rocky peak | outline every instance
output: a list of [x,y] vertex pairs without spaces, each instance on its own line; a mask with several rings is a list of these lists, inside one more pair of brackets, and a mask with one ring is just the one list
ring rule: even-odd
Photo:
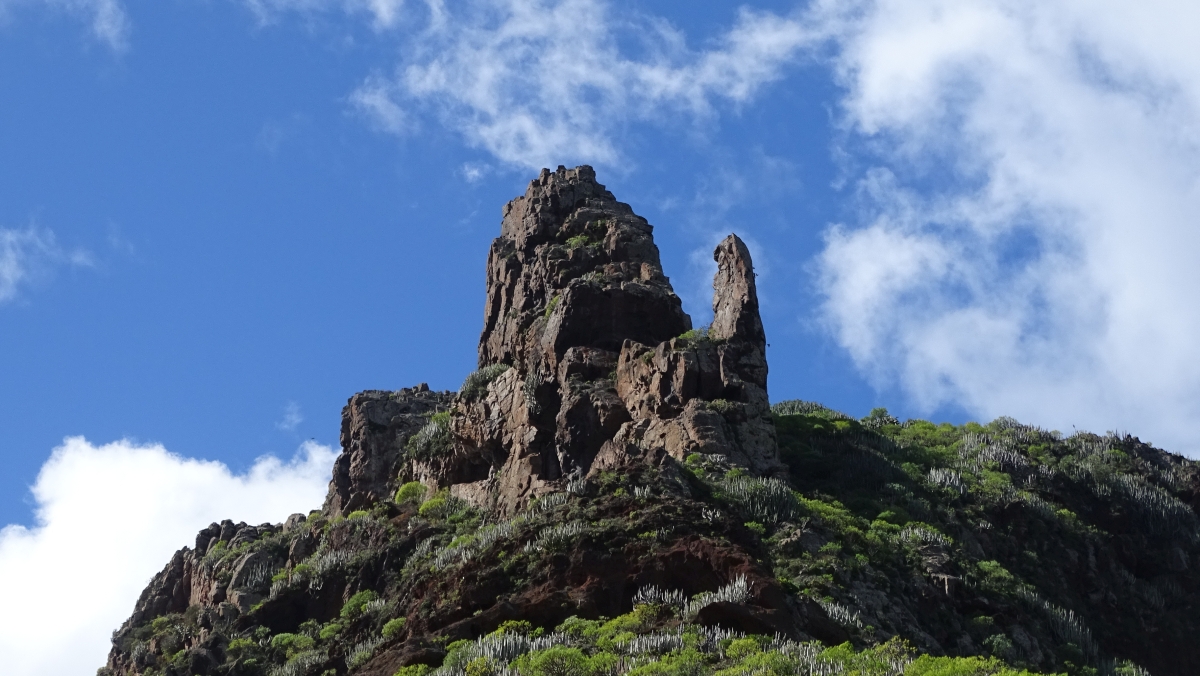
[[766,390],[765,339],[759,317],[752,261],[743,242],[732,234],[715,252],[720,269],[714,282],[714,327],[696,332],[662,269],[652,226],[598,182],[591,166],[542,171],[523,195],[505,205],[500,236],[493,241],[487,261],[485,319],[479,345],[479,366],[457,395],[429,392],[425,386],[397,392],[363,392],[352,398],[343,415],[342,446],[325,508],[331,515],[344,514],[389,497],[402,482],[418,480],[434,488],[445,488],[474,504],[507,512],[588,473],[642,462],[663,463],[695,453],[713,454],[762,475],[780,468]]
[[551,379],[567,351],[575,346],[617,352],[626,337],[656,343],[691,329],[691,324],[662,269],[651,226],[596,181],[592,167],[583,166],[573,169],[543,170],[523,195],[505,205],[500,237],[493,242],[488,258],[485,321],[479,348],[479,367],[504,363]]
[[[696,331],[663,272],[651,225],[597,182],[591,166],[572,169],[543,170],[524,193],[504,207],[501,236],[493,242],[488,260],[485,320],[479,348],[480,373],[496,374],[480,397],[460,397],[454,408],[452,453],[414,463],[411,476],[436,486],[450,485],[456,494],[475,503],[511,509],[573,477],[638,459],[682,458],[693,452],[719,454],[756,472],[774,472],[779,462],[767,404],[764,344],[749,252],[734,235],[716,252],[720,266],[713,305],[722,323],[719,337]],[[649,350],[661,358],[643,358]]]

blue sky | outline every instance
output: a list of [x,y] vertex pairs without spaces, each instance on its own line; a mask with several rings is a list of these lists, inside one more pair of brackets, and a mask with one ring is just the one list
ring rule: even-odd
[[[128,44],[115,52],[86,34],[86,25],[52,13],[12,10],[0,36],[1,115],[0,222],[9,230],[53,238],[54,255],[40,255],[39,269],[0,309],[3,331],[3,514],[7,522],[29,522],[28,488],[51,450],[70,434],[105,442],[124,437],[163,444],[182,455],[219,459],[241,469],[263,453],[289,455],[303,438],[336,445],[340,409],[350,394],[365,388],[398,388],[426,380],[435,388],[455,389],[474,366],[483,305],[483,272],[488,244],[498,233],[500,208],[536,174],[532,167],[502,162],[429,117],[400,138],[383,133],[349,101],[364,79],[391,66],[404,36],[373,29],[368,16],[281,13],[266,24],[237,3],[167,2],[128,7]],[[697,317],[705,313],[710,270],[693,262],[721,234],[734,229],[772,250],[763,257],[775,396],[818,398],[862,415],[877,399],[832,342],[804,325],[814,301],[804,268],[819,245],[823,225],[841,209],[833,181],[828,120],[837,92],[824,71],[801,67],[771,84],[773,105],[724,106],[678,130],[670,124],[635,124],[614,137],[626,159],[599,167],[601,181],[654,223],[667,270]],[[714,9],[706,22],[692,20],[701,42],[737,14]],[[291,429],[279,429],[289,404],[304,418]],[[577,154],[559,160],[571,165],[595,159]]]
[[[1200,449],[1200,366],[1196,208],[1200,199],[1200,64],[1195,9],[1183,3],[1081,3],[826,0],[752,3],[552,0],[0,0],[0,509],[0,572],[63,556],[108,520],[134,524],[137,539],[97,541],[129,579],[75,632],[92,663],[147,576],[213,518],[272,520],[317,506],[337,442],[340,408],[354,391],[416,384],[454,390],[473,368],[482,312],[484,261],[503,206],[544,166],[594,164],[601,181],[654,225],[665,269],[695,320],[706,321],[715,242],[735,230],[753,247],[769,340],[772,399],[812,399],[858,416],[881,404],[897,415],[958,422],[1007,415],[1052,429],[1122,430],[1193,457]],[[27,673],[66,673],[33,655]]]

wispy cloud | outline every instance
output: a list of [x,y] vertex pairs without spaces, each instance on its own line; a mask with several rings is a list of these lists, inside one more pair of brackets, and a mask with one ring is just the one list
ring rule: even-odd
[[295,402],[289,402],[285,408],[283,416],[276,424],[277,428],[283,431],[291,432],[295,430],[304,419],[299,405]]
[[[109,647],[108,636],[131,613],[133,603],[148,579],[162,568],[175,550],[191,543],[199,530],[214,521],[230,518],[251,523],[278,522],[293,513],[320,507],[336,451],[318,444],[306,443],[290,463],[271,457],[260,458],[246,474],[235,475],[224,464],[179,457],[159,445],[138,445],[126,440],[99,446],[77,437],[65,439],[42,468],[32,492],[36,505],[36,526],[29,528],[11,524],[0,531],[0,606],[10,612],[0,613],[0,651],[4,656],[6,673],[39,676],[92,673],[104,663]],[[62,604],[48,599],[70,599],[71,612],[63,612]]]
[[64,12],[89,22],[94,37],[115,51],[120,51],[126,48],[131,27],[128,17],[120,0],[0,0],[0,18],[7,10],[25,7],[39,7]]
[[88,266],[92,264],[90,254],[83,250],[65,250],[59,247],[52,231],[30,228],[22,230],[0,228],[0,304],[10,301],[18,296],[22,287],[59,265]]
[[950,2],[931,0],[837,2],[820,0],[807,18],[814,32],[827,33],[835,50],[834,65],[844,86],[845,151],[872,167],[857,184],[864,219],[829,229],[819,267],[826,324],[859,366],[881,385],[904,388],[925,409],[954,402],[983,417],[1008,414],[1058,428],[1126,429],[1180,450],[1200,451],[1200,345],[1199,267],[1193,261],[1200,246],[1200,69],[1193,48],[1200,39],[1200,8],[1155,0],[1134,6],[1118,2]]
[[[684,35],[662,20],[615,19],[609,4],[600,0],[493,0],[473,3],[457,15],[441,14],[441,21],[420,35],[412,57],[398,66],[392,79],[370,78],[353,99],[360,109],[376,116],[381,127],[402,132],[402,110],[430,111],[473,146],[482,148],[504,162],[531,168],[576,162],[614,163],[623,155],[616,136],[631,122],[663,123],[683,116],[709,121],[721,103],[736,105],[753,99],[765,84],[777,80],[810,37],[798,21],[771,13],[742,10],[735,26],[704,50],[689,49]],[[623,41],[641,46],[637,55],[621,47]]]
[[394,86],[385,78],[374,74],[351,93],[349,103],[374,126],[381,131],[396,135],[403,135],[411,130],[408,114],[393,99],[391,93]]
[[366,14],[372,17],[376,29],[390,28],[398,24],[405,0],[241,0],[264,22],[274,21],[279,15],[286,13],[310,13],[341,11],[350,14]]

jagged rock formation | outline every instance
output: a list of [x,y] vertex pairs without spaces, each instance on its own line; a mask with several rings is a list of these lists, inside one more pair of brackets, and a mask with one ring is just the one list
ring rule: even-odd
[[459,398],[452,419],[453,453],[432,464],[415,461],[410,475],[432,486],[451,486],[454,494],[476,504],[512,511],[538,495],[560,488],[565,479],[623,465],[634,458],[660,462],[664,455],[680,460],[692,453],[721,454],[759,474],[780,470],[767,397],[765,347],[749,251],[734,234],[716,249],[719,269],[714,288],[714,309],[719,319],[711,332],[696,332],[662,270],[651,226],[597,182],[591,166],[572,169],[544,170],[523,195],[505,206],[501,236],[494,241],[488,258],[488,293],[478,358],[480,369],[508,366],[478,399]]
[[425,383],[412,388],[406,388],[395,392],[371,390],[355,394],[344,408],[340,436],[341,447],[345,451],[336,459],[329,491],[323,509],[332,514],[347,514],[390,498],[396,493],[396,477],[407,462],[404,453],[406,441],[428,424],[429,415],[449,409],[453,402],[453,393],[431,391]]
[[[500,236],[493,243],[488,257],[485,319],[479,345],[480,383],[452,400],[448,393],[365,392],[352,398],[343,414],[342,448],[325,508],[332,514],[345,514],[393,493],[402,482],[416,479],[435,489],[448,486],[457,497],[507,514],[570,480],[637,462],[662,463],[667,456],[679,461],[694,453],[721,455],[759,475],[782,471],[769,411],[765,346],[750,252],[734,234],[717,247],[712,329],[695,331],[662,268],[650,225],[596,181],[591,166],[572,169],[544,170],[524,194],[505,205]],[[436,409],[452,411],[441,429],[427,431],[441,451],[433,454],[409,443]]]
[[[695,330],[662,271],[650,226],[596,182],[590,167],[544,172],[508,207],[488,261],[488,294],[477,370],[456,393],[417,388],[356,393],[343,411],[341,447],[324,507],[279,525],[211,524],[154,577],[117,633],[103,676],[423,676],[422,665],[443,665],[439,674],[547,676],[584,671],[539,671],[513,661],[519,650],[535,651],[532,629],[560,630],[541,644],[586,651],[615,676],[657,660],[681,659],[680,645],[699,646],[679,672],[700,675],[761,670],[756,651],[769,643],[780,673],[840,673],[849,656],[814,657],[817,648],[788,642],[813,640],[875,650],[892,666],[907,661],[904,644],[928,655],[992,656],[1022,667],[1080,675],[1146,676],[1125,660],[1135,660],[1156,676],[1185,676],[1200,662],[1200,617],[1200,465],[1123,436],[1060,435],[1005,419],[958,427],[895,419],[880,410],[859,421],[807,401],[768,405],[766,347],[749,251],[734,234],[717,246],[712,327]],[[997,673],[973,661],[920,673]],[[454,641],[492,636],[467,646],[507,645],[486,660]],[[764,635],[733,648],[730,631]],[[514,620],[526,621],[524,638],[512,638]]]

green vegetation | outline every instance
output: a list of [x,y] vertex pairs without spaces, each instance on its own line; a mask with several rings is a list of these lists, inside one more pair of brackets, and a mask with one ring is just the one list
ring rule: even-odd
[[349,599],[345,603],[342,607],[340,613],[342,620],[352,620],[362,613],[367,604],[378,599],[378,594],[370,590],[364,590],[355,594]]
[[[196,564],[198,573],[226,585],[247,555],[264,564],[238,573],[238,593],[254,594],[254,605],[234,621],[196,606],[140,624],[114,638],[118,649],[141,660],[140,673],[161,676],[184,675],[203,640],[220,676],[347,675],[394,662],[398,651],[420,648],[433,664],[404,667],[398,676],[425,676],[440,663],[445,676],[659,676],[846,675],[1001,676],[1056,672],[1079,676],[1148,676],[1111,647],[1152,625],[1166,645],[1186,641],[1194,580],[1189,564],[1200,545],[1186,490],[1197,483],[1196,467],[1125,436],[1061,435],[1004,420],[958,426],[897,420],[881,408],[859,420],[810,402],[785,402],[773,408],[778,441],[791,477],[757,477],[716,454],[692,453],[681,463],[606,472],[574,480],[503,517],[473,508],[444,489],[432,493],[418,481],[399,485],[394,497],[337,519],[314,511],[302,528],[215,544]],[[665,576],[677,585],[632,589],[632,611],[604,618],[592,607],[554,596],[539,612],[553,620],[495,614],[495,599],[516,604],[535,590],[560,589],[616,564]],[[821,644],[699,626],[718,608],[761,605],[764,598],[781,598],[827,632]],[[671,566],[685,556],[726,556],[759,577],[732,577],[686,590]],[[477,640],[450,642],[445,627],[470,624],[487,633]],[[426,425],[448,429],[449,414],[438,413]],[[708,402],[710,408],[735,412],[736,402]],[[307,557],[290,558],[303,545]]]
[[[1013,669],[997,658],[918,656],[913,646],[897,638],[869,648],[858,649],[847,643],[828,648],[817,643],[799,643],[780,637],[756,636],[687,624],[671,629],[661,628],[662,609],[644,605],[625,615],[609,620],[586,620],[573,616],[542,637],[502,628],[477,640],[450,643],[443,665],[450,673],[483,674],[515,673],[521,676],[606,676],[617,673],[639,676],[749,676],[753,674],[836,674],[860,676],[1031,676],[1032,671]],[[422,673],[410,667],[397,672],[394,676],[418,676]]]
[[429,489],[422,483],[418,481],[404,483],[397,491],[394,500],[397,504],[412,503],[419,503],[423,501]]
[[410,458],[419,459],[429,459],[448,452],[450,445],[450,411],[445,411],[432,414],[427,424],[406,442],[406,453]]
[[385,623],[382,629],[382,635],[388,639],[392,639],[400,634],[406,622],[406,618],[395,618]]
[[459,396],[465,400],[476,400],[485,394],[489,384],[512,367],[506,364],[492,364],[477,370],[468,375],[459,390]]

